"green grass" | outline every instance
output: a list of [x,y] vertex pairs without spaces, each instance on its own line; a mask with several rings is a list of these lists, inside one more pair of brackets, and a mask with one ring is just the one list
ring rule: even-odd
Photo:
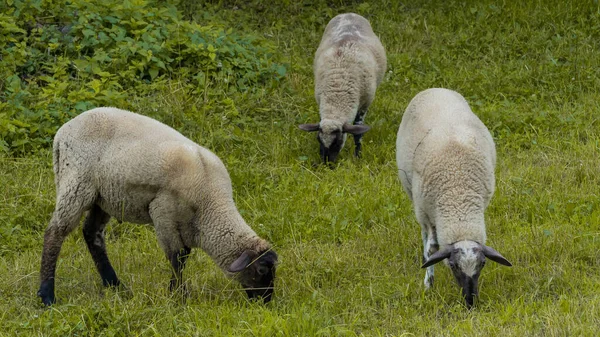
[[[225,22],[235,29],[263,34],[274,42],[290,69],[280,87],[246,94],[207,93],[209,103],[179,88],[176,80],[153,96],[131,96],[129,109],[163,120],[221,157],[231,173],[236,202],[246,221],[261,235],[272,242],[280,257],[275,300],[267,306],[248,302],[237,284],[227,279],[201,250],[195,250],[183,275],[192,292],[185,303],[168,292],[169,267],[150,226],[110,223],[107,229],[108,250],[116,271],[131,292],[104,290],[78,228],[65,242],[57,267],[57,304],[45,310],[36,296],[43,232],[55,204],[50,151],[23,158],[0,157],[0,335],[51,336],[78,335],[105,336],[409,336],[597,336],[600,332],[600,128],[598,116],[600,93],[600,13],[596,1],[477,2],[473,1],[370,1],[312,1],[266,6],[255,0],[245,6],[236,1],[221,1],[215,5],[184,2],[192,19]],[[395,136],[404,109],[415,93],[430,87],[447,87],[461,92],[494,135],[498,153],[496,193],[486,213],[488,242],[515,265],[510,269],[490,262],[481,274],[479,303],[472,311],[466,309],[449,270],[436,266],[436,286],[426,293],[422,284],[420,228],[395,173]],[[335,171],[318,165],[318,144],[314,136],[298,130],[295,125],[319,119],[313,96],[312,59],[325,24],[334,15],[349,10],[368,17],[388,52],[388,72],[365,121],[374,128],[363,137],[363,159],[352,158],[353,143],[348,141]],[[210,102],[212,95],[229,99]]]

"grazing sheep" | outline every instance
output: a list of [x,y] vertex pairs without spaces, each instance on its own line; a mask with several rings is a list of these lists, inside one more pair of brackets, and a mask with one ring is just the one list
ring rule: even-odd
[[272,296],[277,257],[267,241],[260,238],[242,219],[233,201],[231,182],[227,170],[219,158],[208,150],[196,144],[173,129],[151,118],[115,108],[97,108],[81,114],[62,126],[55,136],[53,148],[53,162],[57,195],[54,213],[45,233],[41,267],[41,283],[38,294],[46,306],[55,302],[54,290],[56,262],[64,239],[79,223],[83,212],[88,211],[83,228],[85,241],[105,286],[118,286],[120,282],[107,256],[104,238],[104,228],[112,215],[118,220],[136,223],[153,223],[159,243],[173,269],[170,285],[171,291],[182,286],[182,271],[192,247],[200,247],[230,276],[235,276],[246,289],[249,298],[261,296],[266,303]]
[[496,154],[494,142],[487,128],[471,110],[464,98],[455,91],[435,88],[423,91],[414,97],[405,111],[397,135],[397,161],[400,179],[404,189],[413,202],[415,214],[422,228],[425,262],[422,267],[427,269],[424,282],[427,289],[433,285],[434,275],[433,265],[445,259],[461,288],[468,306],[472,307],[474,296],[478,295],[478,278],[487,258],[504,265],[511,266],[510,262],[494,249],[485,245],[486,235],[484,212],[494,192]]
[[318,131],[318,139],[320,143],[320,153],[324,162],[334,162],[344,145],[348,133],[353,134],[355,142],[355,156],[360,157],[362,135],[371,128],[362,123],[369,107],[375,96],[376,89],[382,80],[386,70],[386,58],[385,51],[378,38],[373,32],[369,22],[361,16],[353,13],[336,15],[328,24],[314,58],[315,96],[319,109],[321,119],[320,123],[298,125],[303,131]]

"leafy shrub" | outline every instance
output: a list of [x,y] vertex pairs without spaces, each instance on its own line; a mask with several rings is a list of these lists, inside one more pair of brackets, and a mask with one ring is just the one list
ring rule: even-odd
[[0,9],[0,35],[8,38],[0,39],[0,149],[15,154],[23,154],[49,145],[57,128],[66,121],[81,112],[96,106],[106,105],[128,107],[127,99],[132,91],[138,96],[147,96],[164,87],[171,78],[188,83],[187,88],[193,88],[195,94],[201,95],[210,88],[217,86],[226,92],[251,91],[253,87],[274,85],[285,73],[285,68],[273,61],[273,45],[259,36],[238,34],[219,25],[201,24],[182,20],[182,13],[171,3],[153,0],[101,0],[64,2],[51,0],[8,0]]

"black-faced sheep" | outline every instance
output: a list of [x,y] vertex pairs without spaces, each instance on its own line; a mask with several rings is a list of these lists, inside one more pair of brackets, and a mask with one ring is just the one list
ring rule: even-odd
[[348,133],[353,134],[355,142],[355,156],[360,156],[362,135],[371,128],[362,122],[374,98],[376,90],[383,78],[386,70],[387,62],[384,48],[378,38],[374,33],[369,22],[362,16],[352,13],[336,15],[328,24],[314,58],[315,96],[319,109],[321,119],[320,123],[298,125],[303,131],[318,131],[318,138],[320,145],[320,154],[324,162],[334,162],[344,145]]
[[434,264],[446,259],[469,307],[478,293],[478,278],[487,258],[504,265],[511,266],[510,262],[494,249],[485,245],[486,239],[486,229],[484,221],[484,212],[494,192],[496,154],[494,142],[487,128],[471,110],[464,98],[455,91],[435,88],[423,91],[414,97],[405,111],[397,135],[397,161],[400,179],[404,189],[413,202],[415,214],[422,228],[424,263],[422,267],[427,268],[424,282],[427,289],[433,285],[434,275]]
[[260,238],[246,223],[240,215],[233,201],[230,177],[224,165],[216,155],[188,139],[175,130],[151,118],[115,108],[98,108],[83,113],[62,126],[55,136],[53,147],[53,161],[57,197],[54,213],[45,233],[40,275],[41,283],[38,294],[46,306],[55,302],[54,288],[56,263],[64,239],[79,223],[84,212],[88,212],[82,229],[85,241],[105,286],[118,286],[120,282],[107,256],[104,238],[104,228],[112,215],[119,221],[153,224],[160,244],[173,268],[170,289],[178,289],[182,283],[182,271],[192,247],[200,247],[230,276],[235,276],[245,288],[249,298],[262,297],[266,303],[272,298],[277,257],[267,241]]

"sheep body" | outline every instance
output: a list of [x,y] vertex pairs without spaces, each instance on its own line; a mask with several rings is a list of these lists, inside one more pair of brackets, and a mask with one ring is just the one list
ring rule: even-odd
[[[471,111],[466,101],[458,93],[445,89],[429,89],[416,95],[407,108],[401,122],[397,137],[397,160],[401,182],[405,190],[420,212],[425,213],[417,217],[428,216],[433,223],[445,222],[449,225],[437,228],[438,244],[445,245],[464,240],[473,240],[485,244],[486,237],[483,213],[493,195],[495,182],[494,171],[496,160],[496,153],[493,139],[485,126]],[[473,221],[465,221],[467,217]]]
[[[54,302],[54,277],[56,261],[63,239],[78,225],[82,214],[89,210],[84,226],[84,237],[105,285],[120,285],[106,254],[103,235],[104,226],[112,215],[118,220],[136,223],[153,223],[161,247],[174,268],[171,289],[181,285],[181,272],[191,247],[200,247],[230,276],[239,271],[240,264],[270,251],[270,245],[253,231],[240,216],[233,201],[231,183],[227,170],[219,158],[211,152],[188,139],[175,130],[151,118],[115,108],[97,108],[81,114],[62,126],[54,137],[53,160],[57,195],[55,211],[46,231],[42,259],[40,296],[46,305]],[[245,287],[249,285],[245,274],[255,272],[250,267],[237,275]],[[268,252],[264,262],[271,268],[276,260],[275,252]]]
[[356,147],[355,152],[356,156],[360,156],[362,134],[370,128],[362,123],[366,113],[375,96],[376,89],[383,79],[386,69],[387,62],[384,48],[378,38],[374,33],[368,20],[358,14],[346,13],[334,17],[328,24],[316,53],[313,66],[315,82],[315,96],[319,109],[321,121],[317,124],[303,124],[299,127],[306,131],[320,131],[318,136],[321,147],[321,155],[324,161],[335,161],[346,140],[346,133],[354,134]]
[[397,135],[397,162],[402,186],[413,202],[415,214],[422,228],[426,272],[425,287],[433,286],[433,264],[447,258],[460,285],[469,305],[477,291],[477,280],[486,257],[504,264],[510,264],[501,255],[485,245],[486,235],[484,212],[494,192],[496,155],[494,142],[487,128],[471,110],[464,98],[456,92],[445,89],[433,88],[419,93],[412,99],[403,116]]

